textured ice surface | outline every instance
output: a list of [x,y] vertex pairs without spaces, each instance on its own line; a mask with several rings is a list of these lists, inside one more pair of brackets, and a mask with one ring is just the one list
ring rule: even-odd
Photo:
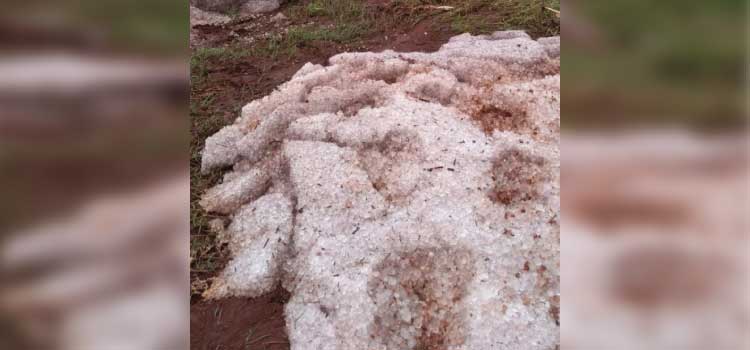
[[232,221],[225,232],[234,257],[207,292],[205,297],[258,296],[280,283],[293,294],[285,309],[291,349],[553,349],[559,345],[559,38],[532,40],[523,32],[513,31],[483,36],[459,35],[434,53],[345,53],[330,58],[328,66],[307,64],[290,80],[269,96],[246,105],[236,122],[207,139],[203,155],[203,170],[231,166],[222,183],[207,192],[201,203],[206,209],[231,215]]

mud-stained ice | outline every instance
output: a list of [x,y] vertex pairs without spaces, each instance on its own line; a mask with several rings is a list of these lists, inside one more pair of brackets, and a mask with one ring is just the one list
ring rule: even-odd
[[291,349],[555,349],[559,344],[559,38],[530,39],[524,32],[512,31],[483,36],[459,35],[434,53],[344,53],[331,58],[328,66],[307,64],[294,77],[269,96],[246,105],[237,121],[206,140],[202,170],[231,167],[223,182],[207,192],[201,203],[207,210],[230,215],[231,221],[223,233],[233,253],[232,260],[206,293],[205,297],[256,296],[272,290],[279,283],[292,294],[285,311]]

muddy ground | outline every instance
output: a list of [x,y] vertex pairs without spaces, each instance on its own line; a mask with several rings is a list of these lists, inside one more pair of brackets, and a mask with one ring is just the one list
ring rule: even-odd
[[524,29],[535,37],[559,34],[559,20],[553,12],[545,10],[545,6],[559,7],[559,1],[503,0],[441,1],[454,7],[450,10],[437,9],[428,4],[432,1],[388,0],[348,1],[327,0],[323,1],[290,1],[273,13],[232,18],[229,23],[196,26],[191,29],[191,124],[191,348],[197,350],[260,349],[289,349],[282,309],[289,295],[280,287],[270,294],[254,299],[233,298],[217,301],[202,300],[201,294],[227,262],[227,248],[220,244],[209,228],[209,221],[218,217],[204,212],[197,203],[202,193],[220,180],[221,169],[207,174],[200,174],[200,152],[205,139],[235,119],[244,104],[269,94],[279,85],[290,79],[295,72],[306,63],[326,64],[329,57],[345,51],[380,51],[384,50],[434,52],[451,37],[463,32],[482,33],[508,29]]

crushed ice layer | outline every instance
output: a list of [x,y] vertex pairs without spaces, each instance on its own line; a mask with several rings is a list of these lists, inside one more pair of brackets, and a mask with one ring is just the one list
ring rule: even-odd
[[202,160],[203,170],[229,169],[222,183],[207,191],[200,203],[207,211],[230,215],[231,221],[224,233],[233,257],[205,295],[208,299],[235,296],[254,297],[270,291],[280,283],[292,294],[284,312],[292,349],[553,349],[559,345],[559,226],[560,42],[558,37],[534,40],[519,30],[480,36],[458,35],[435,53],[345,53],[330,58],[328,66],[308,64],[270,95],[245,105],[238,120],[207,139]]

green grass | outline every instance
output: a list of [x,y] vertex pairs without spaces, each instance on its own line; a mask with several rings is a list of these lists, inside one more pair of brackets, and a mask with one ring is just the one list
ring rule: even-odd
[[315,25],[297,26],[291,27],[285,35],[277,35],[272,37],[262,44],[258,46],[252,51],[253,55],[266,57],[277,58],[282,55],[289,57],[294,56],[298,49],[308,46],[316,42],[331,42],[341,44],[350,43],[355,41],[362,36],[366,29],[357,25],[345,23],[328,28]]
[[294,55],[298,49],[316,42],[350,43],[355,41],[366,33],[367,29],[357,24],[349,23],[341,23],[329,27],[317,25],[291,26],[286,34],[279,34],[271,37],[251,48],[247,48],[236,46],[199,48],[194,51],[190,59],[191,77],[191,83],[199,85],[203,83],[208,75],[208,67],[211,60],[229,62],[256,57],[264,57],[277,58],[282,55],[289,57]]
[[362,2],[361,1],[341,0],[314,0],[308,4],[305,8],[307,15],[312,17],[317,16],[324,16],[329,18],[337,23],[344,23],[361,22],[366,18],[368,14]]
[[253,50],[246,48],[231,46],[227,47],[219,47],[199,48],[194,51],[190,59],[191,79],[191,85],[200,85],[204,82],[208,75],[208,64],[210,60],[218,60],[226,62],[235,61],[249,57],[253,54]]
[[[221,175],[221,170],[216,170],[203,175],[200,171],[201,165],[201,151],[203,147],[203,141],[226,125],[226,120],[218,115],[215,104],[215,92],[201,93],[201,87],[197,85],[192,85],[190,108],[191,131],[190,154],[190,222],[191,232],[190,237],[191,289],[192,293],[199,294],[209,285],[205,279],[199,278],[196,274],[212,274],[220,268],[227,254],[226,248],[219,243],[216,236],[209,228],[209,221],[217,217],[204,211],[199,204],[200,198],[204,191],[219,182]],[[224,57],[225,53],[219,54],[217,50],[203,51],[204,57]]]
[[225,14],[231,18],[233,20],[239,19],[240,17],[240,9],[239,7],[235,7],[230,9],[225,13]]
[[291,28],[287,34],[287,39],[289,45],[298,47],[314,41],[329,41],[339,43],[351,42],[360,36],[366,30],[361,26],[350,24],[341,24],[332,28],[328,28],[312,26],[295,27]]
[[189,34],[189,9],[182,0],[156,0],[139,2],[135,3],[128,0],[80,0],[76,1],[66,0],[66,9],[76,12],[72,17],[77,19],[81,23],[87,23],[98,27],[95,31],[104,33],[110,41],[132,49],[160,52],[179,53],[184,53]]
[[[292,4],[286,11],[289,18],[296,23],[316,22],[329,23],[330,27],[319,24],[292,27],[286,35],[278,35],[269,39],[256,50],[256,54],[275,58],[280,55],[293,56],[297,49],[314,42],[352,43],[364,38],[376,31],[388,31],[395,27],[412,26],[429,17],[435,17],[438,22],[446,23],[456,33],[484,34],[500,30],[517,29],[525,30],[534,36],[558,35],[560,31],[560,23],[556,15],[543,7],[559,9],[560,5],[559,0],[394,0],[386,10],[365,6],[363,1],[341,0],[314,0],[309,2]],[[451,11],[431,10],[426,5],[445,5],[454,7]]]
[[581,2],[577,8],[580,17],[586,19],[596,29],[600,39],[594,50],[566,40],[565,61],[562,67],[564,77],[574,77],[562,90],[562,100],[566,107],[566,127],[585,127],[595,124],[607,125],[613,121],[655,125],[685,125],[701,128],[733,128],[746,122],[746,93],[743,89],[746,67],[744,60],[747,44],[745,9],[747,5],[744,1],[722,0],[706,2],[666,0],[655,2],[640,0],[614,0],[606,2]]
[[192,136],[190,146],[190,229],[191,294],[200,294],[208,287],[209,283],[205,276],[210,276],[221,269],[228,255],[227,248],[218,241],[216,234],[210,230],[209,222],[217,216],[205,212],[199,204],[200,199],[205,190],[219,183],[222,174],[221,170],[215,170],[205,174],[200,173],[201,163],[201,151],[203,147],[203,141],[226,125],[226,121],[215,115],[213,108],[214,98],[209,94],[198,99],[191,99],[191,108],[190,112],[192,124],[191,130]]
[[240,47],[230,46],[228,47],[218,47],[200,48],[195,51],[191,58],[191,65],[199,65],[209,59],[232,60],[240,59],[251,54],[251,50]]
[[[544,7],[560,10],[560,0],[396,0],[393,6],[401,10],[399,19],[414,24],[429,16],[435,16],[440,21],[450,24],[451,29],[456,33],[484,34],[502,30],[519,29],[527,31],[533,36],[546,36],[560,34],[560,22],[556,15]],[[427,6],[450,6],[454,8],[449,11],[431,10]]]
[[157,55],[186,55],[189,35],[189,8],[183,0],[155,0],[134,2],[129,0],[71,0],[49,1],[5,0],[3,4],[4,15],[34,27],[53,30],[62,34],[69,33],[77,36],[81,33],[91,34],[96,40],[97,45],[103,44],[107,50],[118,52]]

